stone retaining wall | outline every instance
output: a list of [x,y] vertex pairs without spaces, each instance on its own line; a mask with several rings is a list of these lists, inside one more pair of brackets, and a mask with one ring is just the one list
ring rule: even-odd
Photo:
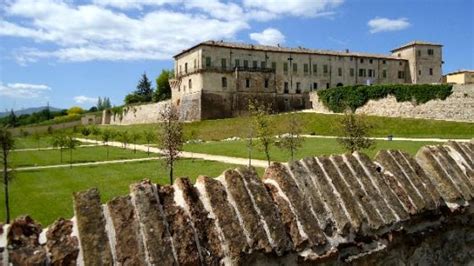
[[474,261],[474,144],[449,142],[443,145],[422,147],[414,158],[401,151],[391,150],[379,152],[373,161],[361,153],[304,158],[287,164],[273,163],[260,179],[254,169],[243,167],[226,171],[216,179],[201,175],[193,186],[188,178],[177,179],[173,186],[163,186],[144,181],[131,186],[129,195],[118,197],[102,205],[98,190],[94,189],[74,194],[74,207],[75,217],[71,220],[60,219],[41,234],[41,227],[28,218],[17,219],[3,235],[8,234],[7,241],[0,241],[1,257],[6,263],[7,258],[15,265],[37,264],[70,265],[200,265],[286,265],[328,263],[332,265],[352,264],[357,265],[440,265],[453,264],[466,265]]
[[[357,109],[355,113],[362,113],[370,115],[394,117],[420,118],[446,120],[463,121],[474,122],[474,85],[453,85],[453,94],[444,100],[432,100],[424,104],[417,105],[410,102],[397,102],[394,96],[389,96],[386,98],[378,100],[371,100],[363,106]],[[327,113],[333,113],[323,105],[319,100],[316,92],[312,92],[310,96],[313,108],[316,112]]]
[[109,110],[104,110],[102,117],[102,124],[119,125],[143,124],[150,123],[157,123],[160,119],[160,112],[165,109],[166,106],[170,104],[170,100],[149,104],[138,105],[128,106],[124,107],[122,113],[113,113]]

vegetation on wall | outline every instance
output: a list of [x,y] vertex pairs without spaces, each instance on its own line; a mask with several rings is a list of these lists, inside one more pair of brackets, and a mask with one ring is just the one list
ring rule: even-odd
[[375,100],[387,97],[388,95],[392,95],[396,98],[397,102],[404,102],[409,101],[418,104],[426,103],[431,100],[438,99],[445,100],[452,92],[452,85],[446,84],[437,84],[439,85],[425,84],[408,85],[406,84],[395,84],[393,85],[373,85],[369,86],[361,85],[338,87],[318,91],[319,100],[329,109],[334,112],[340,113],[349,108],[353,111],[364,105],[370,100]]

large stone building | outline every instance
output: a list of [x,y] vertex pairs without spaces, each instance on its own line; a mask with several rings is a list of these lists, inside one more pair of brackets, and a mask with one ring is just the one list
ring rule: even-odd
[[474,84],[474,70],[460,70],[446,74],[445,79],[446,77],[446,83],[459,84]]
[[432,43],[415,41],[394,49],[390,55],[384,55],[344,51],[315,50],[304,48],[285,48],[278,46],[268,46],[234,43],[219,41],[207,41],[198,44],[174,56],[175,62],[175,78],[171,81],[173,105],[178,106],[183,120],[197,120],[237,116],[246,112],[249,99],[259,99],[269,103],[276,112],[307,108],[311,105],[308,95],[310,91],[338,86],[361,84],[438,83],[442,80],[442,45]]

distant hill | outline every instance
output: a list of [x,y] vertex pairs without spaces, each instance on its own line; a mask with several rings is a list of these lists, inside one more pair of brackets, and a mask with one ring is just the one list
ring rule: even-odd
[[[18,116],[24,114],[30,114],[41,111],[47,108],[47,106],[43,106],[41,107],[33,107],[20,110],[14,110],[14,113]],[[8,116],[10,113],[10,111],[6,111],[4,112],[0,112],[0,118],[3,117]],[[49,107],[51,112],[59,111],[63,109],[53,107]]]

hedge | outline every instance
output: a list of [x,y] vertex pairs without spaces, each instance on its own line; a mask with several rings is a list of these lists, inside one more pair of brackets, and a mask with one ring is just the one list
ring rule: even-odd
[[445,100],[452,92],[452,85],[448,84],[439,84],[435,85],[429,84],[418,84],[414,85],[400,84],[395,84],[391,85],[370,85],[372,86],[361,85],[338,87],[318,91],[319,100],[331,111],[339,113],[344,112],[348,107],[353,111],[364,105],[370,100],[375,100],[387,97],[389,95],[395,96],[397,102],[404,102],[409,101],[418,104],[422,104],[434,99],[438,99]]

